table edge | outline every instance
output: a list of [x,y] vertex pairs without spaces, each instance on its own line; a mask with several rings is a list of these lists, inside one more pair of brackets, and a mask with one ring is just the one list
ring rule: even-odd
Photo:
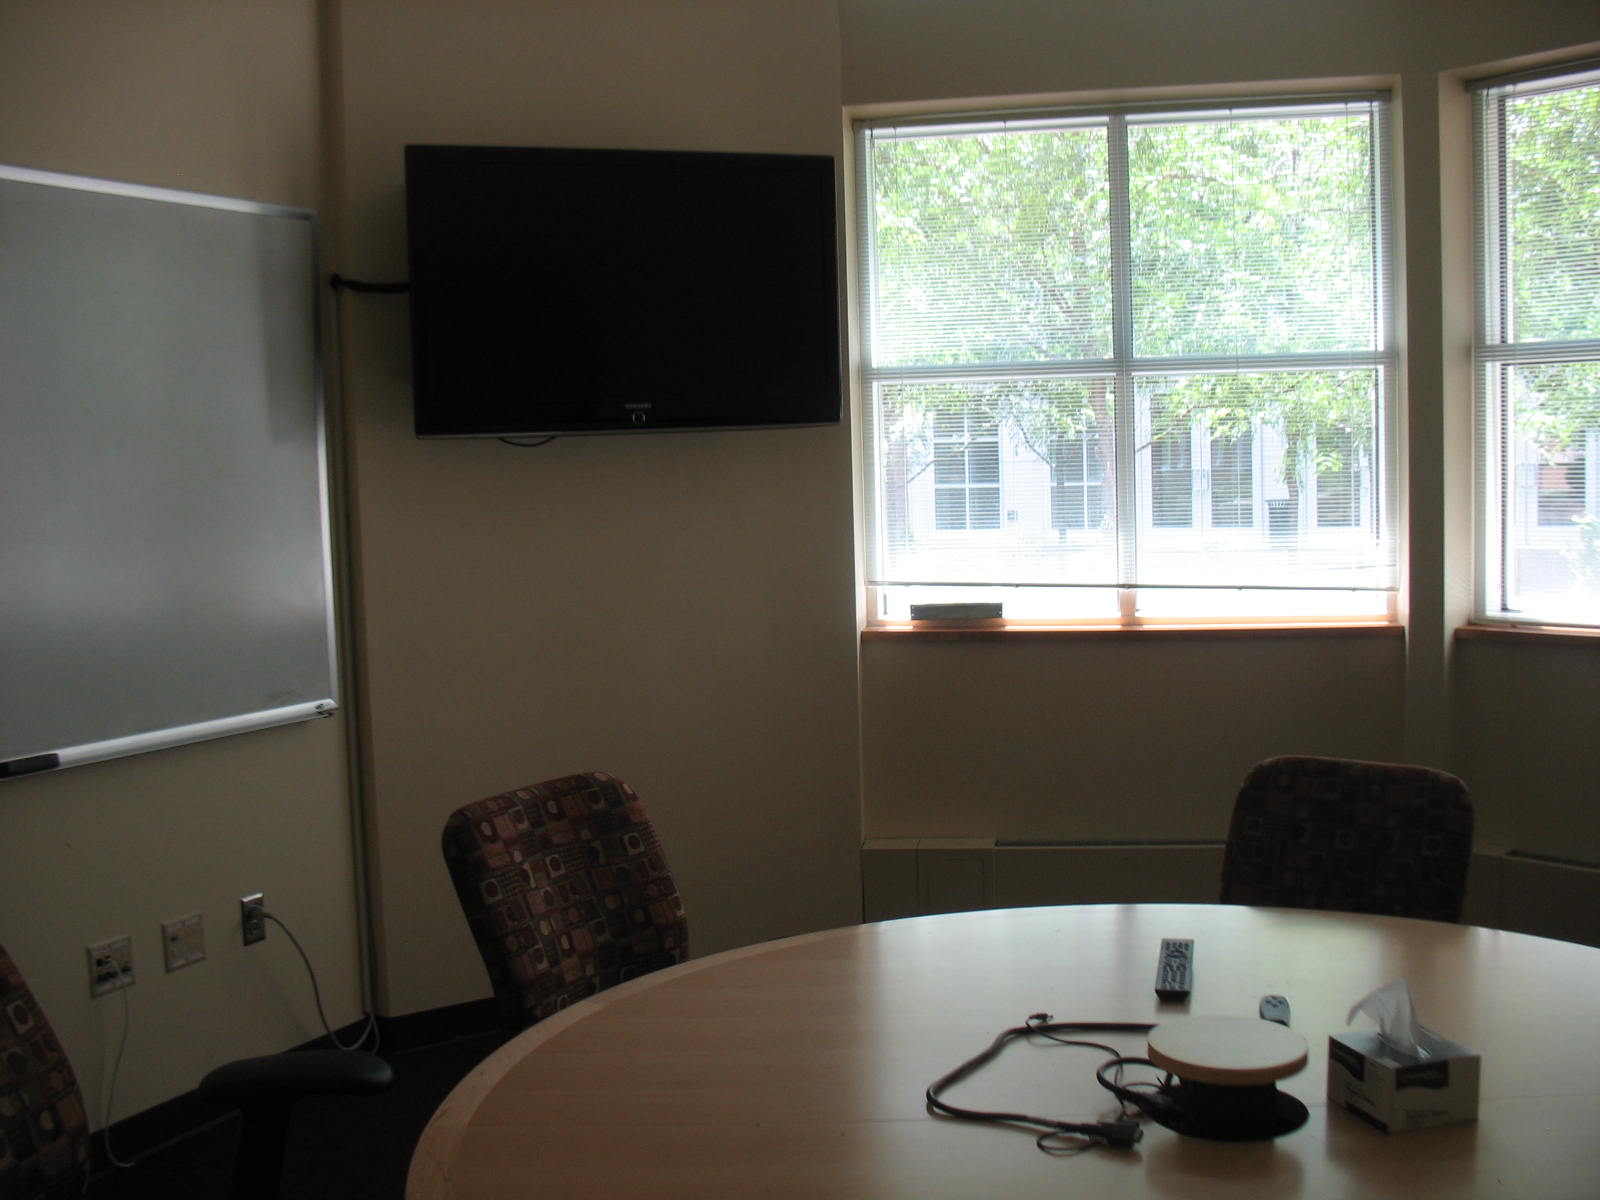
[[786,946],[857,935],[864,926],[850,925],[761,942],[707,955],[630,980],[594,995],[543,1020],[511,1038],[467,1074],[433,1113],[414,1149],[406,1178],[404,1200],[452,1200],[450,1172],[460,1143],[479,1106],[509,1070],[524,1059],[534,1048],[610,1004],[679,977]]
[[1436,925],[1529,941],[1583,947],[1580,943],[1464,923],[1442,923],[1413,918],[1333,911],[1175,902],[1107,902],[1076,905],[1024,905],[1014,909],[983,909],[860,923],[794,935],[717,952],[634,979],[589,997],[519,1033],[483,1060],[448,1094],[428,1122],[414,1150],[405,1185],[404,1200],[455,1200],[452,1175],[461,1143],[480,1105],[510,1070],[542,1044],[612,1004],[668,982],[705,970],[788,947],[861,936],[869,930],[960,916],[977,920],[1020,909],[1156,908],[1195,909],[1237,907],[1263,913],[1283,913],[1303,917],[1366,923]]

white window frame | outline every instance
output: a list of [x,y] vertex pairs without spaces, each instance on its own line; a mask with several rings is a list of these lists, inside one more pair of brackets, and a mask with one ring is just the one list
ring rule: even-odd
[[[1519,367],[1600,361],[1600,338],[1568,341],[1516,341],[1512,327],[1507,282],[1500,268],[1508,252],[1498,148],[1504,144],[1495,98],[1578,85],[1600,86],[1600,62],[1588,60],[1474,82],[1475,213],[1477,324],[1474,346],[1477,527],[1474,621],[1481,624],[1600,627],[1600,610],[1590,617],[1517,608],[1521,593],[1517,550],[1564,550],[1578,545],[1579,530],[1539,522],[1537,484],[1526,471],[1543,461],[1539,446],[1517,435],[1509,409],[1507,376]],[[1600,427],[1581,431],[1578,451],[1585,463],[1585,506],[1590,513],[1600,513]]]
[[[1379,381],[1377,443],[1356,467],[1357,519],[1354,525],[1317,526],[1315,482],[1302,487],[1292,516],[1296,536],[1313,539],[1373,535],[1381,523],[1394,545],[1398,489],[1397,437],[1401,372],[1394,329],[1393,292],[1395,211],[1392,196],[1394,141],[1389,127],[1391,100],[1386,92],[1314,97],[1239,98],[1234,108],[1283,109],[1318,102],[1332,107],[1353,102],[1376,102],[1374,163],[1376,196],[1375,228],[1381,273],[1377,304],[1378,344],[1370,350],[1266,356],[1258,360],[1138,359],[1121,351],[1109,359],[1073,363],[1059,372],[1060,378],[1086,378],[1111,372],[1119,391],[1133,397],[1140,374],[1234,367],[1244,371],[1343,368],[1376,371]],[[1108,510],[1136,510],[1141,537],[1151,532],[1149,467],[1135,461],[1135,422],[1148,429],[1148,404],[1126,403],[1120,419],[1129,423],[1117,438],[1116,477],[1102,481]],[[869,433],[875,386],[904,380],[1002,376],[986,366],[938,371],[874,369],[864,353],[857,372],[862,404],[863,486],[875,494],[866,512],[885,512],[875,443]],[[1016,623],[1058,624],[1263,623],[1263,612],[1247,607],[1228,615],[1136,616],[1130,555],[1123,549],[1120,579],[1099,590],[1116,592],[1120,616],[1058,616]],[[1264,619],[1294,622],[1399,621],[1398,561],[1392,566],[1396,577],[1389,585],[1348,591],[1369,596],[1275,613]],[[963,125],[986,114],[947,114],[934,117],[872,118],[857,125],[858,223],[870,230],[871,184],[861,129],[886,125]],[[1252,431],[1252,520],[1249,526],[1222,528],[1226,533],[1267,540],[1271,533],[1262,423],[1258,417]],[[1089,122],[1105,117],[1126,136],[1125,113],[1153,110],[1181,116],[1188,111],[1221,112],[1229,102],[1203,101],[1096,106],[1082,115]],[[1194,436],[1195,483],[1194,512],[1210,528],[1210,441],[1198,430]],[[873,582],[868,569],[867,624],[896,624],[901,618],[885,615],[885,593],[905,590],[906,582]],[[992,114],[997,122],[1059,117],[1062,109]],[[971,599],[972,587],[963,585],[942,596],[934,585],[932,599]],[[1011,510],[1005,495],[1005,458],[1002,453],[1002,528]],[[1115,341],[1127,339],[1127,317],[1119,310]],[[1015,595],[1031,590],[995,585],[994,593]],[[859,256],[862,271],[870,272],[871,249]],[[1111,153],[1126,160],[1126,146]]]

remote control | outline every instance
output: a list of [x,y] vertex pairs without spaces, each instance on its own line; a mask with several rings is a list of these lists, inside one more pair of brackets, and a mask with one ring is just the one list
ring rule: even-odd
[[1158,998],[1163,1001],[1181,1001],[1187,999],[1193,987],[1193,966],[1194,940],[1170,938],[1162,941],[1155,987]]
[[1262,1019],[1276,1022],[1287,1027],[1289,1025],[1290,1009],[1289,1003],[1285,996],[1273,994],[1264,996],[1260,1001],[1259,1010],[1259,1015]]

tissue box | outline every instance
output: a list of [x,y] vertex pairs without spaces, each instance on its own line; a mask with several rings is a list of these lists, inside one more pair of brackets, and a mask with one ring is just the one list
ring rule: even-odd
[[1429,1054],[1420,1058],[1393,1053],[1374,1030],[1330,1035],[1327,1097],[1331,1105],[1341,1107],[1387,1132],[1399,1132],[1476,1119],[1478,1107],[1480,1055],[1433,1033],[1420,1036],[1419,1043]]

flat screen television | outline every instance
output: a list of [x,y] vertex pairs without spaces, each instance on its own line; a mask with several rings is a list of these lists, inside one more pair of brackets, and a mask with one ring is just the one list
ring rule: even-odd
[[415,426],[419,437],[508,437],[837,424],[842,402],[834,163],[830,156],[595,149],[412,145],[405,150]]

